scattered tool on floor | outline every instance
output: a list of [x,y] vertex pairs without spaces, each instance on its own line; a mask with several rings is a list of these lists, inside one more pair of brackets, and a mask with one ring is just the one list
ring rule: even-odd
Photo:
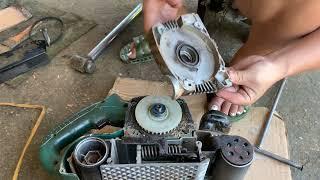
[[41,41],[37,44],[36,48],[26,52],[22,60],[12,63],[0,69],[0,84],[5,82],[18,76],[29,71],[38,67],[43,66],[49,63],[50,62],[48,57],[46,53],[46,43],[43,42],[45,41]]
[[90,74],[94,72],[96,68],[95,62],[100,55],[103,51],[117,36],[120,32],[124,30],[125,27],[142,12],[142,5],[140,2],[133,10],[130,14],[121,21],[110,33],[106,36],[90,51],[88,55],[84,57],[79,55],[73,55],[71,58],[71,67],[76,70],[83,73],[88,73]]
[[0,84],[16,77],[22,74],[32,70],[38,67],[43,66],[49,63],[50,61],[46,52],[47,47],[58,41],[62,37],[63,31],[63,23],[61,19],[54,17],[45,17],[35,22],[30,28],[29,34],[28,38],[12,49],[0,55],[0,56],[9,57],[13,55],[18,49],[26,48],[28,50],[24,54],[23,58],[8,65],[4,67],[0,68]]
[[261,148],[262,145],[268,132],[272,121],[273,115],[275,113],[276,109],[277,106],[287,80],[286,78],[282,80],[282,81],[276,96],[272,106],[272,108],[265,123],[265,125],[261,134],[258,142],[255,148],[255,152],[259,153],[266,156],[276,160],[282,163],[286,164],[290,166],[298,169],[302,171],[303,169],[303,165],[300,164],[288,159],[284,158],[280,156],[267,151],[262,149]]

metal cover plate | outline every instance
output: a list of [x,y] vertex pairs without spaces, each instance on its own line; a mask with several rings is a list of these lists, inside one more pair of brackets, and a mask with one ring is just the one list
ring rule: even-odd
[[131,164],[104,165],[100,165],[101,175],[103,180],[111,180],[128,179],[151,180],[149,179],[156,180],[165,180],[180,179],[189,180],[200,179],[204,179],[209,163],[209,158],[199,163],[165,163]]

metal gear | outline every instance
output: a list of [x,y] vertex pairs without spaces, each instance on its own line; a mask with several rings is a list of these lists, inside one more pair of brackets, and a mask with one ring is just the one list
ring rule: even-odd
[[135,115],[137,123],[146,131],[153,134],[165,134],[176,128],[179,124],[182,118],[182,110],[178,102],[174,100],[167,96],[147,96],[140,101],[137,105],[135,111]]

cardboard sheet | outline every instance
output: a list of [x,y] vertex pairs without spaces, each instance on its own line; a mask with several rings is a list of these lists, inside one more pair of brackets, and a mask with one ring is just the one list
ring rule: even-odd
[[[149,95],[170,95],[172,90],[169,84],[164,82],[155,82],[125,78],[117,78],[112,89],[109,91],[109,95],[116,93],[125,100],[129,100],[134,97]],[[249,180],[291,180],[291,172],[289,167],[276,161],[263,156],[259,154],[255,154],[255,159],[244,179]],[[267,115],[269,109],[262,107],[255,107],[251,109],[246,117],[240,121],[233,124],[230,134],[243,136],[249,140],[253,144],[255,144]],[[285,126],[284,122],[278,117],[274,117],[271,126],[269,133],[263,145],[263,149],[267,150],[282,156],[288,158],[288,145]],[[198,125],[202,115],[206,112],[206,95],[199,95],[197,96],[192,96],[184,97],[192,114],[194,121]]]
[[1,10],[0,11],[0,32],[1,32],[24,21],[28,20],[32,16],[25,8],[21,7],[12,6]]
[[30,31],[31,30],[31,26],[28,27],[24,30],[18,34],[12,37],[11,37],[3,42],[0,43],[0,54],[7,52],[11,50],[18,45],[23,41],[27,39]]

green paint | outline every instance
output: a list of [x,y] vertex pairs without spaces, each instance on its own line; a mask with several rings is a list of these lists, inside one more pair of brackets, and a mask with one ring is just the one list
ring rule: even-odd
[[[105,125],[110,125],[118,127],[123,127],[125,118],[125,114],[127,109],[127,103],[122,100],[119,96],[115,95],[111,95],[103,101],[93,104],[81,110],[81,111],[66,119],[66,121],[55,128],[44,140],[44,141],[40,147],[40,160],[43,166],[46,170],[52,174],[66,174],[63,176],[74,179],[74,175],[67,174],[62,170],[66,167],[60,165],[67,164],[63,161],[65,161],[67,156],[65,155],[71,154],[70,149],[75,143],[79,141],[78,137],[79,138],[87,133],[91,130],[100,128]],[[120,136],[123,133],[119,131],[114,134],[102,134],[101,136],[108,138],[112,138]],[[68,149],[69,146],[69,150],[64,153],[65,157],[61,156],[63,149]]]

